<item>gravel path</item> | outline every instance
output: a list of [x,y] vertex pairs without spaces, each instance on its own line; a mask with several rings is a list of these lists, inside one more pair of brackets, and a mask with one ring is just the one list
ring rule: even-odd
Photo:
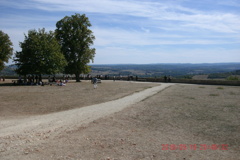
[[2,137],[14,135],[19,134],[28,134],[32,132],[43,132],[54,131],[54,132],[63,130],[70,127],[74,127],[76,125],[86,124],[93,121],[111,114],[122,110],[125,108],[143,100],[165,89],[174,84],[161,84],[161,85],[144,90],[145,91],[138,92],[126,97],[112,101],[95,105],[93,105],[77,109],[74,109],[66,111],[44,115],[34,116],[29,117],[20,119],[9,120],[1,121],[0,126],[0,138]]

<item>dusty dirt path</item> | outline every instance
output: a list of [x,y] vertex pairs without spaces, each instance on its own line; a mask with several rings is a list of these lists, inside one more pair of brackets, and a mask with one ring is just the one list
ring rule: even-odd
[[123,98],[95,105],[93,105],[77,109],[44,115],[34,116],[29,117],[20,119],[9,120],[1,121],[0,126],[0,138],[13,135],[20,135],[38,133],[38,132],[45,133],[54,131],[55,132],[63,130],[73,127],[77,124],[78,126],[82,124],[86,124],[93,121],[106,116],[122,110],[125,108],[143,100],[165,89],[174,84],[161,84],[161,85],[147,89],[143,91],[127,96]]

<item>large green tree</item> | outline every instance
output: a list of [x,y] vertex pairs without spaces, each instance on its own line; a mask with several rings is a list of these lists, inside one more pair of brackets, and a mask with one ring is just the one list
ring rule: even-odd
[[51,32],[46,32],[44,28],[42,29],[37,30],[39,31],[34,30],[30,30],[28,31],[28,35],[25,35],[25,39],[24,42],[20,42],[20,46],[22,49],[22,51],[16,53],[14,61],[16,62],[17,67],[16,72],[21,75],[33,74],[37,75],[46,74],[54,74],[62,72],[67,63],[65,58],[61,51],[60,46],[57,40],[56,40],[54,32],[50,31]]
[[9,36],[2,31],[0,29],[0,72],[4,67],[4,62],[6,62],[6,64],[11,57],[13,53],[12,42],[10,40]]
[[68,64],[65,68],[65,73],[70,74],[75,74],[76,78],[76,81],[79,82],[80,80],[79,75],[83,73],[87,73],[90,71],[90,67],[87,65],[90,61],[94,62],[93,61],[95,54],[95,48],[90,48],[94,41],[95,37],[89,27],[91,27],[91,24],[88,18],[85,14],[81,15],[79,14],[75,14],[70,17],[68,16],[64,17],[64,18],[57,22],[55,33],[56,31],[56,36],[61,46],[61,49],[66,59]]

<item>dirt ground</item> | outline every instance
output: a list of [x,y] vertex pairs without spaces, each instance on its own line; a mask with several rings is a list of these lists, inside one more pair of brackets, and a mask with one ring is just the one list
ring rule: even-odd
[[[1,102],[0,109],[0,119],[13,118],[29,115],[34,115],[45,114],[67,110],[91,105],[109,101],[120,98],[145,89],[151,87],[155,86],[158,84],[148,83],[137,83],[116,81],[114,84],[113,81],[103,81],[103,83],[99,84],[97,89],[94,89],[90,81],[83,81],[80,83],[69,83],[65,86],[48,85],[42,86],[3,86],[5,85],[0,86],[1,90],[0,98]],[[7,80],[6,83],[10,82],[10,80]]]
[[[54,132],[52,129],[47,132],[36,132],[28,136],[20,136],[16,133],[6,136],[0,137],[0,159],[52,159],[113,160],[152,160],[175,160],[215,160],[224,159],[235,160],[240,158],[240,151],[240,87],[221,86],[176,84],[158,92],[156,94],[142,100],[140,102],[130,106],[119,112],[106,116],[85,124],[75,124],[74,127],[65,128],[59,132]],[[123,85],[128,88],[138,85],[129,92],[125,93],[126,89],[120,91],[124,93],[117,96],[118,92],[110,91],[115,99],[128,95],[135,90],[138,92],[144,88],[149,88],[157,85],[155,84],[146,84],[128,83]],[[102,88],[101,95],[105,95],[104,90],[113,84],[108,83],[105,87],[101,84],[98,89]],[[25,112],[24,109],[18,113],[22,116],[28,114],[34,115],[38,112]],[[84,100],[89,101],[90,97],[96,96],[94,89]],[[55,88],[66,90],[68,86],[65,88]],[[21,97],[17,101],[21,103]],[[62,100],[60,104],[66,102]],[[40,114],[45,113],[40,110]],[[8,115],[4,117],[8,120]],[[75,102],[73,105],[80,104]],[[93,104],[100,103],[95,101]],[[50,112],[56,112],[56,109]],[[5,116],[9,112],[5,112]],[[119,89],[124,86],[119,86]],[[109,98],[107,101],[113,99]]]

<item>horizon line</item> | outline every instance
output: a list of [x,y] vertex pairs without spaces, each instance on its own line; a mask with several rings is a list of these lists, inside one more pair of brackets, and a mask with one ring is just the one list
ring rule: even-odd
[[195,63],[191,63],[183,62],[185,63],[177,62],[174,62],[170,63],[114,63],[116,64],[112,63],[113,64],[109,63],[111,64],[104,63],[106,64],[87,64],[90,65],[149,65],[164,64],[224,64],[233,63],[231,64],[236,63],[234,64],[240,63],[240,62],[203,62]]

